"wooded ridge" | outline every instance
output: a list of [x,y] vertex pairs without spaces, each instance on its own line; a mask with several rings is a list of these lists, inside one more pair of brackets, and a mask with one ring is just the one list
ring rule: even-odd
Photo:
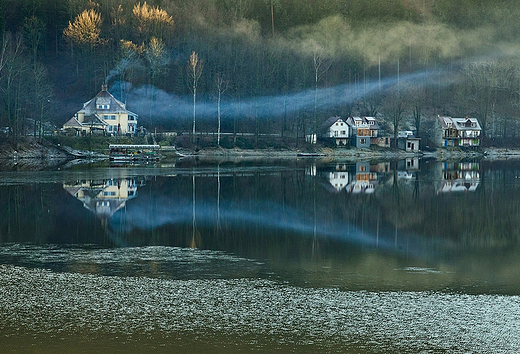
[[355,115],[378,116],[389,136],[399,129],[414,129],[419,136],[427,137],[436,114],[479,118],[484,136],[494,139],[515,139],[519,134],[520,72],[518,35],[519,2],[515,0],[492,1],[404,0],[203,0],[197,1],[175,0],[140,1],[130,0],[2,0],[0,4],[0,28],[3,33],[0,55],[0,127],[8,127],[13,139],[32,131],[35,136],[62,125],[107,83],[109,91],[140,116],[139,123],[150,129],[179,131],[216,131],[220,117],[223,132],[274,133],[297,140],[316,132],[321,122],[334,115],[345,116]]

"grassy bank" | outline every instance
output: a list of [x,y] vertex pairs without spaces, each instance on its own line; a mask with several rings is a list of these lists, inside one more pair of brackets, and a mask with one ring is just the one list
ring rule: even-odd
[[56,136],[46,138],[56,146],[68,146],[76,150],[89,151],[108,154],[110,144],[145,144],[145,138],[141,137],[116,137],[94,136],[78,137]]

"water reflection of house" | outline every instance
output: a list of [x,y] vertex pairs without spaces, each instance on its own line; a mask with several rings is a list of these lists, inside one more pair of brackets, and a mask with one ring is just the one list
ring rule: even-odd
[[480,183],[480,167],[478,162],[458,162],[452,163],[446,162],[442,164],[442,180],[438,192],[471,192],[475,191]]
[[121,179],[109,179],[101,181],[79,181],[72,183],[64,183],[63,188],[73,196],[83,202],[84,207],[93,212],[101,218],[110,218],[116,211],[121,209],[126,205],[126,201],[136,197],[137,195],[137,188],[144,185],[144,181],[139,181],[134,178],[125,178]]
[[364,193],[369,194],[374,192],[379,183],[379,179],[378,175],[382,173],[386,173],[390,172],[390,163],[386,162],[372,165],[368,162],[359,162],[355,163],[337,163],[332,169],[328,168],[320,172],[320,175],[324,177],[328,183],[323,186],[331,192],[339,192],[343,190],[349,193],[356,193],[354,194]]
[[398,161],[397,164],[397,170],[400,171],[418,171],[419,169],[419,158],[415,157],[412,157],[404,159]]
[[342,190],[350,183],[349,178],[350,180],[350,174],[347,170],[347,168],[345,164],[337,164],[335,170],[328,173],[328,180],[330,184],[333,187],[338,191]]
[[364,193],[369,194],[374,192],[377,186],[378,182],[377,176],[377,172],[371,170],[369,162],[357,162],[356,165],[356,172],[355,177],[347,187],[347,191],[354,193]]

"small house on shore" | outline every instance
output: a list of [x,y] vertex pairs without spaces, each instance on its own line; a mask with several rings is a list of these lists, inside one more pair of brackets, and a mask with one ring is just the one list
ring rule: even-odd
[[350,117],[347,119],[347,123],[352,132],[352,138],[353,140],[352,145],[359,148],[368,148],[371,144],[375,143],[373,140],[378,137],[379,126],[378,123],[374,117]]
[[329,138],[334,139],[336,146],[343,146],[347,145],[350,136],[350,132],[349,127],[344,119],[338,116],[334,116],[326,120],[320,127],[321,136],[325,138]]
[[137,131],[137,125],[138,115],[126,109],[126,105],[109,93],[106,85],[103,85],[101,91],[92,99],[83,104],[83,108],[76,113],[72,118],[63,125],[63,129],[74,133],[74,135],[96,134],[107,135],[135,135]]
[[377,121],[374,117],[349,117],[346,119],[336,116],[328,119],[320,126],[320,130],[322,138],[331,138],[335,140],[336,146],[350,145],[359,148],[368,148],[370,145],[389,146],[390,140],[389,138],[382,138],[378,137],[379,125]]
[[438,116],[437,122],[439,127],[437,130],[437,138],[436,138],[438,146],[443,147],[476,147],[481,146],[481,133],[482,129],[477,119],[475,118],[455,118],[443,116]]
[[412,131],[400,131],[398,132],[397,143],[397,148],[403,150],[407,152],[419,152],[420,148],[420,138],[415,137]]

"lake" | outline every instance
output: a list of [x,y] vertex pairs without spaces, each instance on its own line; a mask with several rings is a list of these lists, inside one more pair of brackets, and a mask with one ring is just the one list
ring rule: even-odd
[[0,172],[0,352],[13,353],[140,353],[144,352],[225,353],[255,352],[262,353],[513,353],[520,350],[520,161],[459,160],[339,161],[323,159],[186,159],[160,165],[111,167],[101,163],[33,171],[16,168]]

